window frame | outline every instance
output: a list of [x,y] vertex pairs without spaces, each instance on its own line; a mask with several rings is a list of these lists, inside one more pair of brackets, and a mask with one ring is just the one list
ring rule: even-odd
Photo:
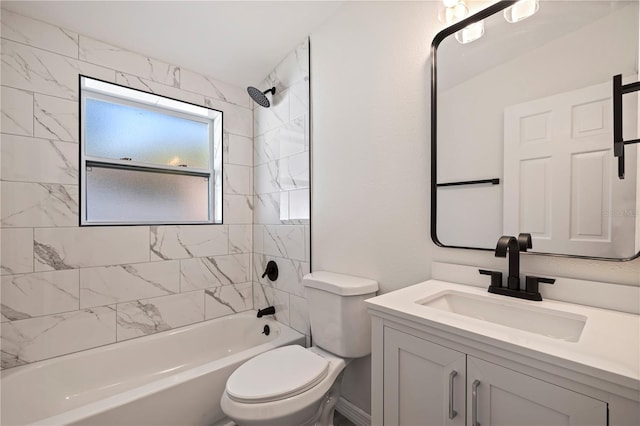
[[[223,136],[224,111],[149,92],[80,74],[79,79],[79,124],[80,128],[79,153],[80,184],[79,199],[80,207],[79,226],[145,226],[168,225],[204,225],[223,224],[223,165],[224,161]],[[85,107],[87,98],[108,102],[207,124],[209,131],[209,168],[181,167],[141,161],[127,160],[87,155],[86,151],[85,124]],[[92,221],[87,218],[87,168],[91,166],[121,170],[128,170],[151,173],[172,174],[184,176],[199,176],[208,178],[208,221],[151,221]],[[123,95],[111,94],[83,85],[85,79],[122,88],[130,92],[144,94],[148,99],[131,99]],[[187,113],[168,106],[159,106],[150,100],[155,98],[167,100],[204,109],[210,111],[208,116]]]

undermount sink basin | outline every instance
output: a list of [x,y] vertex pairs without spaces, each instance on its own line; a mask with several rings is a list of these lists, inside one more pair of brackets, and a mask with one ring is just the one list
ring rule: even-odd
[[471,294],[449,290],[434,295],[417,303],[427,307],[497,324],[570,342],[578,342],[586,323],[586,316],[535,306],[516,300],[498,300],[492,297]]

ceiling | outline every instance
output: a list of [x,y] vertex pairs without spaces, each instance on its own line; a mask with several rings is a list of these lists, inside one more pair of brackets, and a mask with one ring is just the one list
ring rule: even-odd
[[240,86],[255,85],[264,79],[284,57],[342,6],[343,1],[2,1],[2,7],[21,14],[55,24],[102,41],[214,77],[219,80]]

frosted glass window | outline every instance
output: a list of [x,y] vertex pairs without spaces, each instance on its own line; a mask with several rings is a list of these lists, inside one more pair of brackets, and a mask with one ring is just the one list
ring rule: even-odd
[[127,223],[131,222],[158,223],[170,222],[174,223],[207,221],[209,216],[209,181],[208,177],[151,172],[135,170],[117,169],[89,166],[86,172],[87,200],[87,215],[93,220],[101,222]]
[[208,168],[210,159],[209,123],[187,119],[154,111],[91,98],[87,98],[85,104],[86,155],[117,159],[126,158],[136,161],[176,166],[183,165],[195,168]]
[[222,223],[222,112],[122,86],[80,76],[81,102],[81,225],[137,224]]

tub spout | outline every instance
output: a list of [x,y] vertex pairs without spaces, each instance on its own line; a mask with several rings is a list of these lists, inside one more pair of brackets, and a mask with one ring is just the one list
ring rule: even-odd
[[263,309],[259,309],[257,313],[257,317],[260,318],[265,315],[274,315],[275,313],[275,307],[271,306],[268,307]]

